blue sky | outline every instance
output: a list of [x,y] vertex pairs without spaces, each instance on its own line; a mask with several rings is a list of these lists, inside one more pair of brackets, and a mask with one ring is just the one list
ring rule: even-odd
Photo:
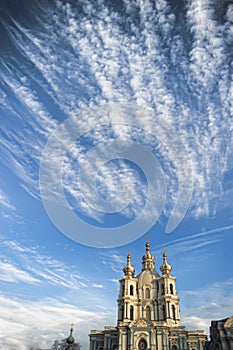
[[119,283],[129,247],[137,273],[141,268],[141,259],[148,234],[158,271],[162,261],[162,247],[166,247],[173,274],[177,277],[182,323],[190,328],[207,330],[211,319],[220,319],[232,315],[233,284],[232,265],[233,221],[233,109],[232,59],[233,55],[233,6],[230,0],[203,1],[193,0],[179,2],[171,0],[117,1],[25,1],[2,0],[0,7],[0,56],[0,136],[1,149],[0,170],[1,241],[0,280],[0,343],[2,348],[26,350],[31,346],[49,347],[54,339],[62,339],[67,334],[71,321],[75,326],[75,338],[87,349],[89,330],[116,324],[116,301]]

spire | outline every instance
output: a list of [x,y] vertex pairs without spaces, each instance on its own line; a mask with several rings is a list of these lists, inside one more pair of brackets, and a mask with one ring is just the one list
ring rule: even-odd
[[142,259],[142,268],[143,266],[142,270],[154,270],[154,256],[151,254],[150,249],[150,244],[147,240],[146,245],[146,252]]
[[130,250],[128,250],[127,260],[127,264],[123,269],[123,273],[124,271],[125,276],[132,276],[133,278],[135,270],[133,266],[131,265],[131,261]]
[[163,256],[163,264],[160,268],[161,271],[164,276],[169,276],[172,269],[172,267],[167,263],[167,259],[166,248],[163,248],[164,251]]

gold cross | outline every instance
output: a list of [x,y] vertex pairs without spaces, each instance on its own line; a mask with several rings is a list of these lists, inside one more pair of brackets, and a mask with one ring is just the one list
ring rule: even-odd
[[165,248],[163,248],[161,249],[165,252],[163,253],[166,253],[167,248],[163,247]]

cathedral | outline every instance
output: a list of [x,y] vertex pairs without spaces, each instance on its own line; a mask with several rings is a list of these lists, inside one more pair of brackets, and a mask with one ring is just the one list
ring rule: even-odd
[[135,270],[131,263],[131,257],[128,252],[127,263],[123,269],[124,275],[120,281],[120,286],[118,300],[118,319],[116,327],[109,326],[105,326],[104,330],[92,330],[90,334],[90,350],[204,350],[207,337],[202,330],[188,330],[183,326],[180,325],[179,297],[176,289],[176,278],[170,275],[172,269],[167,260],[167,255],[165,250],[163,256],[163,262],[160,268],[161,274],[155,270],[154,257],[150,251],[150,245],[147,241],[145,253],[142,258],[142,269],[140,273],[135,276]]

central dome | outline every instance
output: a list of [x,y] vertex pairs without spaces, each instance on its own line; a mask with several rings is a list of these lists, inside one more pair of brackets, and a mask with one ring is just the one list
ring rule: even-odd
[[138,274],[137,279],[138,277],[138,284],[141,286],[146,284],[150,284],[153,280],[161,276],[154,270],[143,270],[142,272]]

